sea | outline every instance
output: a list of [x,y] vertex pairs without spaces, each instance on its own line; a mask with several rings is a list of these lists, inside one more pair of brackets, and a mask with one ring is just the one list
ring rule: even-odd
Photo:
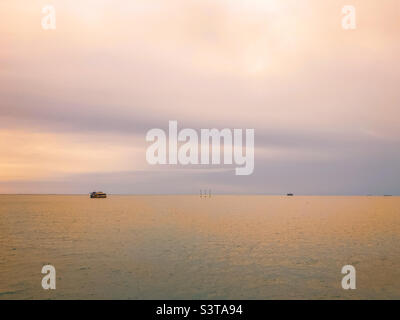
[[[305,196],[215,195],[201,197],[196,195],[110,195],[105,199],[90,199],[88,195],[0,195],[0,299],[243,299],[400,299],[400,197],[358,196]],[[44,290],[42,286],[42,267],[52,265],[56,271],[56,290]],[[342,286],[342,268],[347,265],[354,266],[356,288],[345,290]]]

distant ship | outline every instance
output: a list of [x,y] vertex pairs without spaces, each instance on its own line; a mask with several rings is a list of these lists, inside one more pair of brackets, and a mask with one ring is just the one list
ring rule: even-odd
[[104,193],[100,191],[101,192],[93,192],[90,194],[90,198],[105,198],[107,197],[106,193]]
[[292,193],[288,193],[287,196],[294,196],[294,194]]

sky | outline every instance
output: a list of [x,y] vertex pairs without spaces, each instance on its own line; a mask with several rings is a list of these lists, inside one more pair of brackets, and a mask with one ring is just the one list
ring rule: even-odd
[[[117,194],[199,193],[199,189],[211,189],[213,193],[243,193],[325,195],[400,194],[400,40],[400,2],[396,0],[151,0],[79,0],[1,0],[0,9],[0,193],[87,193],[96,190]],[[235,176],[233,166],[213,166],[149,165],[146,161],[146,133],[153,128],[168,129],[168,120],[178,120],[178,128],[250,128],[255,129],[255,169],[251,176]],[[342,8],[345,4],[356,7],[356,30],[342,29]],[[56,11],[56,30],[42,30],[43,6],[53,4]]]

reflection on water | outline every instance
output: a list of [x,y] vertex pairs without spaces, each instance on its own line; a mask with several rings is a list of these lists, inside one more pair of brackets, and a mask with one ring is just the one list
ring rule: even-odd
[[[207,200],[194,196],[111,196],[106,199],[91,199],[87,196],[2,195],[0,201],[0,299],[91,299],[185,299],[269,299],[286,298],[290,299],[363,298],[371,299],[400,298],[400,197],[282,197],[260,196],[214,196]],[[57,290],[46,291],[41,288],[41,267],[46,264],[55,265],[57,272]],[[347,291],[341,289],[341,267],[351,263],[357,270],[357,290]]]

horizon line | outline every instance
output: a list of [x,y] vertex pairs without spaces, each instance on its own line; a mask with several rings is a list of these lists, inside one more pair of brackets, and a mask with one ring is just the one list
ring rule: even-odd
[[[300,194],[296,194],[292,193],[288,194],[283,194],[253,193],[212,193],[211,195],[218,196],[216,195],[248,196],[286,196],[284,197],[291,196],[345,196],[374,197],[399,197],[400,194]],[[199,196],[201,193],[106,193],[107,195],[126,196],[170,196],[174,195],[178,196],[190,195]],[[69,195],[90,195],[90,191],[89,193],[0,193],[0,196],[7,195]]]

